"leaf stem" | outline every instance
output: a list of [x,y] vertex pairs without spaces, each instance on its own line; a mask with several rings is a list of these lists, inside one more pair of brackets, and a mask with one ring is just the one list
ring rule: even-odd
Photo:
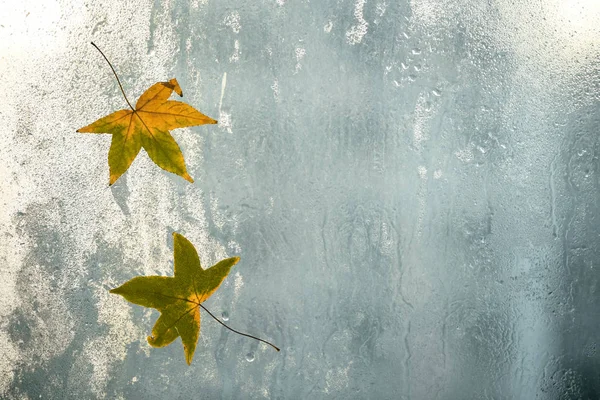
[[131,109],[135,112],[135,110],[127,98],[122,85],[118,76],[115,70],[110,62],[103,52],[101,51],[95,43],[91,42],[91,43],[101,54],[107,62],[116,78],[122,93],[127,103]]
[[222,322],[217,318],[207,309],[201,304],[197,304],[203,309],[214,319],[219,323],[228,329],[240,335],[255,339],[268,345],[272,347],[277,351],[278,351],[279,353],[280,349],[271,343],[269,342],[254,336],[240,332],[232,328],[231,328]]

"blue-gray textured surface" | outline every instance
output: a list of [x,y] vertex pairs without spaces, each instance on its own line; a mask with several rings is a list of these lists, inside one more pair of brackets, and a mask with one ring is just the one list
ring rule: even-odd
[[[0,397],[10,399],[370,398],[375,399],[594,399],[600,397],[600,355],[597,350],[600,324],[600,66],[600,3],[594,0],[349,0],[321,1],[295,0],[13,1],[3,0],[0,21],[0,134]],[[230,326],[269,339],[282,347],[282,353],[226,330],[204,314],[201,337],[192,366],[186,366],[180,341],[159,350],[145,342],[158,313],[128,303],[106,291],[138,274],[172,274],[172,231],[183,233],[196,245],[205,266],[229,255],[242,257],[219,291],[204,304],[216,314],[228,313]],[[184,100],[221,123],[175,131],[195,185],[159,169],[143,152],[119,181],[108,189],[108,135],[81,135],[74,130],[126,105],[107,64],[90,44],[93,39],[113,62],[132,101],[152,83],[176,77],[184,90]]]

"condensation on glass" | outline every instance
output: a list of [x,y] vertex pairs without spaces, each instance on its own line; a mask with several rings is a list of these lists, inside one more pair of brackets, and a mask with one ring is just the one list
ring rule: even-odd
[[[600,264],[600,68],[600,3],[594,0],[454,0],[236,1],[232,0],[110,1],[3,1],[0,19],[0,166],[0,397],[8,399],[370,398],[375,399],[588,399],[599,398]],[[151,349],[145,339],[159,313],[130,304],[107,291],[137,275],[171,275],[173,231],[182,233],[197,246],[204,266],[234,254],[242,257],[219,291],[204,305],[234,328],[269,339],[282,348],[280,354],[257,342],[234,334],[205,315],[193,365],[186,366],[180,341],[164,349]],[[115,66],[132,101],[154,82],[178,78],[186,101],[220,123],[174,131],[195,184],[161,170],[142,153],[118,183],[108,188],[108,135],[83,135],[74,130],[126,105],[108,65],[89,43],[93,39]]]

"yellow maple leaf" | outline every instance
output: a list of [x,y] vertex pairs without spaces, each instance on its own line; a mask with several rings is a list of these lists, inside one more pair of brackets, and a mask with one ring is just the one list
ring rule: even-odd
[[[128,169],[142,147],[146,150],[150,158],[159,166],[167,171],[177,174],[190,182],[194,181],[187,171],[183,155],[177,143],[168,131],[178,128],[208,124],[216,124],[217,121],[207,116],[185,103],[168,99],[174,91],[180,96],[184,96],[176,78],[166,82],[160,82],[153,85],[143,93],[133,108],[126,97],[118,77],[115,73],[124,96],[130,108],[117,111],[97,120],[93,123],[77,130],[81,133],[108,133],[113,135],[108,157],[111,186]],[[101,53],[108,62],[106,56]]]

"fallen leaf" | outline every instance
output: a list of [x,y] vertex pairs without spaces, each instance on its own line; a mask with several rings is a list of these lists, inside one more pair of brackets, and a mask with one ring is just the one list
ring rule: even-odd
[[150,158],[159,166],[167,171],[177,174],[190,182],[194,181],[187,171],[183,155],[177,143],[168,131],[177,128],[208,124],[215,124],[217,121],[201,113],[186,103],[168,100],[174,90],[179,96],[183,96],[182,91],[176,79],[172,79],[167,82],[160,82],[153,85],[141,95],[134,109],[128,101],[130,108],[117,111],[106,116],[89,125],[76,130],[81,133],[108,133],[113,135],[108,157],[111,185],[128,169],[142,147],[146,150]]
[[239,262],[239,257],[228,258],[205,270],[201,267],[198,255],[193,245],[182,235],[174,232],[174,277],[156,276],[144,276],[134,278],[117,288],[110,290],[110,293],[118,294],[124,297],[129,302],[143,306],[157,309],[161,314],[154,326],[151,335],[147,339],[149,344],[154,347],[163,347],[168,345],[180,336],[183,344],[186,362],[191,364],[200,332],[200,314],[199,309],[202,303],[214,293],[228,274],[232,266]]

